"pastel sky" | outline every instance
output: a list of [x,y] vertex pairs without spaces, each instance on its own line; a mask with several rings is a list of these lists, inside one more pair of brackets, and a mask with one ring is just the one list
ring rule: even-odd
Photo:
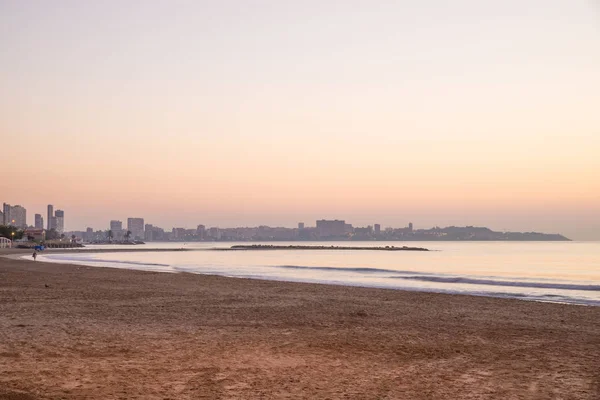
[[29,222],[50,203],[66,211],[66,229],[107,229],[109,220],[138,216],[162,227],[207,225],[230,226],[267,224],[292,227],[301,220],[312,226],[316,218],[340,218],[359,226],[376,223],[386,226],[483,225],[496,229],[559,232],[578,240],[600,239],[600,2],[580,0],[442,0],[402,1],[351,0],[91,1],[0,0],[0,144],[4,171],[0,181],[0,201],[26,206]]

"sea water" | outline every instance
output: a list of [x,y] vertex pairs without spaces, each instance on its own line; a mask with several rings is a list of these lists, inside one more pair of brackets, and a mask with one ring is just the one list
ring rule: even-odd
[[[600,306],[600,242],[313,242],[276,243],[270,242],[263,244],[282,245],[354,246],[415,246],[429,248],[430,252],[357,250],[275,250],[225,251],[212,249],[230,247],[236,243],[154,243],[132,247],[136,249],[175,249],[184,248],[190,251],[51,254],[47,253],[39,257],[40,261],[73,263],[92,266],[167,272],[182,272],[219,275],[232,277],[332,284],[449,293],[454,293]],[[124,246],[89,246],[88,250],[101,249],[123,249]]]

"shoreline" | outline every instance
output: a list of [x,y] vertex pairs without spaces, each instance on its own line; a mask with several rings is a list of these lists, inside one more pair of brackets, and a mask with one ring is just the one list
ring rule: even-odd
[[[114,265],[100,265],[88,260],[81,261],[73,260],[44,260],[43,256],[50,255],[41,253],[42,258],[34,262],[46,264],[60,264],[98,268],[112,268],[120,270],[133,270],[157,273],[182,273],[194,275],[214,276],[241,279],[247,279],[271,282],[294,283],[301,283],[323,285],[384,290],[403,291],[414,293],[472,296],[478,298],[485,298],[508,299],[520,301],[593,307],[600,307],[599,301],[573,298],[564,298],[560,300],[553,298],[544,298],[544,296],[528,297],[523,295],[499,292],[489,293],[473,291],[465,291],[442,288],[412,287],[387,285],[381,284],[380,285],[356,282],[341,282],[319,279],[294,279],[282,277],[270,277],[264,276],[260,277],[234,276],[218,272],[207,273],[173,269],[167,270],[159,267],[172,267],[168,264],[156,264],[150,263],[144,264],[132,263],[139,267],[134,268],[122,267],[120,263]],[[76,253],[100,253],[152,252],[209,251],[242,251],[246,249],[217,249],[213,248],[207,249],[135,249],[131,251],[124,249],[93,249],[76,251],[60,249],[48,251],[52,254],[61,255]],[[13,254],[5,254],[7,249],[0,249],[0,257],[28,262],[33,261],[26,255],[30,252],[22,249],[14,249]],[[105,264],[109,264],[112,262],[99,260]]]
[[401,399],[524,398],[596,399],[600,392],[600,372],[597,361],[600,357],[600,308],[482,297],[328,285],[228,278],[210,275],[170,274],[0,258],[0,376],[0,398],[36,399],[121,398],[135,399],[256,398],[397,398]]
[[[251,277],[221,275],[216,273],[203,273],[184,271],[171,271],[151,270],[124,268],[113,266],[100,266],[74,262],[63,261],[59,262],[38,260],[37,262],[47,264],[54,264],[74,266],[82,266],[94,268],[105,268],[129,271],[136,271],[163,274],[184,274],[217,277],[229,279],[235,279],[284,283],[329,286],[379,290],[429,294],[455,296],[463,296],[481,298],[488,298],[548,304],[555,304],[571,306],[594,307],[600,307],[600,304],[590,303],[579,303],[566,301],[550,300],[544,300],[533,298],[510,296],[491,295],[478,293],[471,293],[446,290],[441,290],[421,288],[415,288],[401,287],[403,288],[380,286],[370,286],[365,284],[355,283],[335,283],[324,281],[314,281],[288,280],[273,278],[269,279],[264,277],[259,278]],[[19,256],[8,257],[9,259],[20,260],[28,262],[34,262]]]
[[[42,255],[51,254],[70,254],[93,253],[120,253],[143,252],[148,252],[152,253],[157,252],[173,252],[196,251],[203,251],[204,249],[169,248],[166,249],[156,248],[151,249],[137,248],[98,249],[82,247],[84,248],[74,248],[70,249],[62,248],[49,248],[38,254]],[[13,248],[7,249],[0,249],[0,257],[3,257],[21,254],[21,255],[30,254],[33,249]]]

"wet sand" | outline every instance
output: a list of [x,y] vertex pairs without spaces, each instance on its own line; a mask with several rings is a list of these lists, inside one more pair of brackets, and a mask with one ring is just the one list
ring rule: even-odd
[[600,399],[600,308],[490,298],[310,284],[273,282],[186,274],[169,274],[13,260],[0,257],[0,399],[270,399],[274,398],[343,399]]

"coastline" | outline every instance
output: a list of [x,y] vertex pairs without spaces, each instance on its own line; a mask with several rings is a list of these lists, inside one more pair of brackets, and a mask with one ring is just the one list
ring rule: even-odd
[[158,273],[0,258],[0,370],[0,398],[38,399],[75,398],[189,399],[196,398],[417,398],[456,399],[465,398],[554,398],[595,399],[600,393],[600,308],[482,297],[231,278],[207,275]]
[[[146,248],[132,248],[100,249],[88,248],[85,247],[81,248],[74,248],[70,249],[60,248],[53,248],[44,250],[40,255],[55,254],[60,254],[101,253],[121,253],[144,252],[154,253],[159,252],[175,252],[198,251],[204,251],[204,249],[169,248],[162,249],[158,248],[144,249]],[[0,249],[0,257],[11,258],[19,257],[32,253],[32,249],[12,248],[7,249]]]
[[[600,293],[600,286],[596,284],[587,284],[583,281],[547,281],[540,277],[537,281],[526,280],[522,281],[501,277],[488,277],[435,274],[410,271],[398,271],[375,267],[371,268],[355,267],[339,268],[319,266],[311,266],[310,262],[304,266],[286,265],[275,265],[269,270],[258,271],[251,267],[245,269],[239,266],[231,270],[211,267],[205,270],[202,264],[197,268],[181,262],[176,256],[156,256],[158,261],[153,261],[152,253],[209,252],[229,252],[246,251],[246,245],[241,248],[153,248],[122,249],[92,248],[75,250],[53,249],[39,254],[38,261],[56,264],[84,265],[94,267],[128,269],[167,273],[185,273],[242,278],[280,282],[300,282],[316,284],[396,290],[427,293],[456,294],[480,297],[509,298],[517,300],[600,307],[598,296],[584,294]],[[92,256],[97,253],[149,253],[141,259],[98,259]],[[19,249],[0,249],[0,256],[31,261],[30,251]],[[353,279],[327,274],[327,270],[363,274],[361,277]],[[289,250],[288,246],[254,245],[249,250]],[[296,276],[287,274],[286,270],[317,270],[314,276]],[[384,280],[371,279],[373,272],[384,273]],[[309,248],[291,249],[294,251],[313,250],[314,245]],[[80,260],[74,253],[79,254],[90,253]],[[329,250],[329,247],[316,246],[316,250]],[[334,247],[335,250],[347,250],[347,247]],[[385,273],[398,273],[388,277]],[[483,286],[474,290],[477,284]],[[487,285],[494,288],[486,290]],[[438,250],[428,250],[433,253]],[[326,271],[323,276],[320,271]]]

